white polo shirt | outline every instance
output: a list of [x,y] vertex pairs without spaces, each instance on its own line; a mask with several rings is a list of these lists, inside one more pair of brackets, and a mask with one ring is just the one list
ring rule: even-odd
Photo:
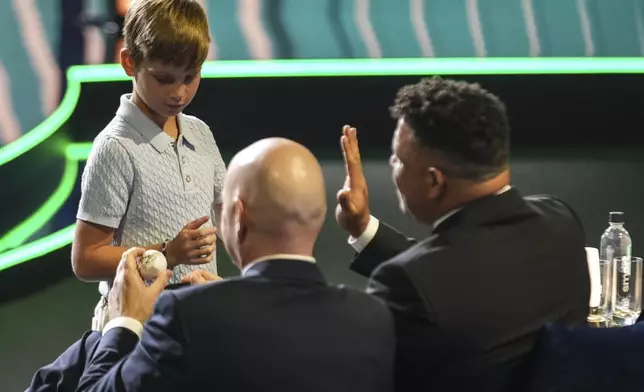
[[[81,185],[82,192],[77,218],[86,221],[116,229],[113,245],[125,247],[144,246],[160,243],[175,236],[189,222],[205,215],[212,217],[202,228],[212,227],[215,218],[214,206],[220,203],[226,168],[211,131],[205,123],[195,117],[182,114],[177,116],[180,134],[175,146],[171,137],[138,109],[130,100],[131,93],[121,96],[120,106],[113,120],[96,137],[82,176]],[[214,258],[210,264],[192,266],[180,265],[174,268],[170,283],[175,283],[195,269],[205,269],[217,274],[216,262]]]

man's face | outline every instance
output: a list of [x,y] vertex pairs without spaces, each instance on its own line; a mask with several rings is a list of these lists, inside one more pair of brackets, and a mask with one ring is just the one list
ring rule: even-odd
[[125,59],[122,58],[122,63],[126,73],[135,78],[135,88],[138,95],[155,114],[166,118],[176,116],[191,102],[198,89],[201,80],[200,69],[187,69],[156,61],[145,60],[135,67],[129,58],[129,54],[125,53]]
[[422,150],[415,139],[412,131],[404,119],[399,119],[392,141],[392,154],[390,158],[390,164],[392,168],[392,178],[397,190],[400,208],[403,213],[409,213],[418,220],[425,221],[427,216],[433,216],[432,210],[436,207],[437,189],[438,184],[436,180],[437,176],[442,180],[442,173],[436,169],[431,167],[427,160],[427,152]]

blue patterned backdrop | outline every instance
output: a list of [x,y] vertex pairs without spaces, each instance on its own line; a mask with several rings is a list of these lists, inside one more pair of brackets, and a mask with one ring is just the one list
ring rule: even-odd
[[[209,16],[214,42],[209,59],[405,57],[545,56],[641,56],[644,52],[644,0],[201,0]],[[61,36],[61,2],[75,0],[2,0],[0,7],[0,145],[9,142],[36,125],[56,107],[62,89],[60,56]],[[99,27],[85,27],[83,31],[84,45],[75,48],[63,43],[64,49],[82,51],[81,63],[99,63],[111,58],[114,50]],[[106,16],[111,6],[107,0],[84,0],[85,11],[91,16]]]

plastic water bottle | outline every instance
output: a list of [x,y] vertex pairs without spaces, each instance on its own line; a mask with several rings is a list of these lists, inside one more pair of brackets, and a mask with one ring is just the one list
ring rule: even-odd
[[609,280],[612,284],[611,290],[612,294],[612,316],[615,323],[620,323],[620,309],[627,310],[629,307],[629,289],[631,257],[632,242],[629,233],[624,227],[625,221],[625,217],[623,212],[609,212],[609,226],[604,232],[601,237],[600,246],[600,259],[608,262],[612,265],[607,270],[612,271],[612,275]]

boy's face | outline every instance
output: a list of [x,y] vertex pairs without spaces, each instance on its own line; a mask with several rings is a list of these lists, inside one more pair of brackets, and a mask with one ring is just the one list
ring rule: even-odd
[[188,69],[157,61],[144,60],[135,66],[125,48],[121,58],[122,65],[127,74],[135,79],[135,88],[136,92],[146,105],[156,114],[163,117],[173,117],[180,113],[192,100],[199,86],[201,78],[199,69]]

